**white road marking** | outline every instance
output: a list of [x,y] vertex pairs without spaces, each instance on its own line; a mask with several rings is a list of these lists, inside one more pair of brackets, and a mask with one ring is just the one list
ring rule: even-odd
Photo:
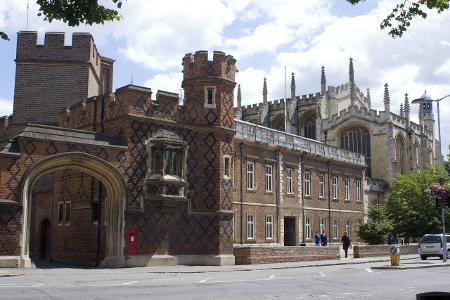
[[322,272],[320,272],[320,276],[325,277],[326,275]]
[[272,275],[268,278],[271,279],[272,279],[276,276]]
[[133,282],[128,282],[122,284],[124,285],[133,285],[140,282],[138,281],[131,281]]
[[366,267],[366,271],[370,273],[374,273],[373,272],[371,269],[367,268]]
[[202,280],[201,280],[195,283],[204,283],[209,279],[207,278]]

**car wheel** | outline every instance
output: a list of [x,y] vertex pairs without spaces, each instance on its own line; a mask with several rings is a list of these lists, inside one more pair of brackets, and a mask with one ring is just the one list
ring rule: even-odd
[[425,255],[420,255],[421,260],[426,260],[427,258],[427,256]]

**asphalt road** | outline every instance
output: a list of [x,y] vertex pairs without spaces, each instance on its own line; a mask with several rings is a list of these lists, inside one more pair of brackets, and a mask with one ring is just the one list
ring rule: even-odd
[[371,270],[370,266],[384,263],[373,263],[369,264],[354,264],[333,266],[243,271],[228,271],[219,267],[215,272],[200,272],[186,273],[186,266],[181,273],[172,268],[171,272],[161,273],[161,268],[107,269],[91,269],[59,268],[16,271],[0,276],[0,299],[173,299],[328,299],[414,299],[417,293],[432,291],[450,291],[450,267],[409,270]]

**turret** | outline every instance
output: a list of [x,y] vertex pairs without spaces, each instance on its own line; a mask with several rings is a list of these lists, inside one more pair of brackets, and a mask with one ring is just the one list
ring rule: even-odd
[[351,58],[350,57],[349,64],[349,76],[350,94],[351,106],[354,106],[356,101],[356,89],[354,75],[353,59]]
[[410,106],[409,102],[408,95],[409,94],[405,93],[404,108],[404,116],[406,119],[406,127],[409,128],[410,126]]
[[422,108],[423,122],[424,127],[429,130],[434,131],[434,124],[433,103],[432,99],[425,91],[423,95],[419,98],[423,99],[423,100],[421,104]]
[[240,84],[238,84],[237,95],[237,106],[239,109],[242,105],[241,98],[241,88]]
[[324,94],[326,91],[326,81],[325,68],[323,65],[321,68],[321,94]]
[[263,86],[263,92],[262,90],[263,96],[263,102],[264,104],[267,103],[267,93],[268,95],[267,88],[266,77],[264,77]]
[[400,104],[400,108],[399,113],[400,117],[404,117],[405,115],[404,114],[404,110],[403,103]]
[[390,97],[389,92],[388,85],[389,84],[385,83],[384,88],[384,100],[383,100],[385,112],[386,118],[386,120],[390,120]]
[[13,114],[13,121],[14,125],[26,126],[29,122],[50,125],[57,125],[59,121],[59,114],[67,107],[91,97],[97,96],[103,92],[109,93],[112,89],[113,60],[101,56],[97,50],[92,36],[88,33],[73,33],[71,46],[64,45],[65,35],[61,32],[46,32],[43,44],[38,44],[38,32],[20,31],[17,35],[16,66],[16,75]]
[[371,101],[370,88],[367,88],[366,91],[366,96],[368,108],[370,111],[371,107]]
[[208,60],[208,51],[197,51],[194,55],[190,54],[186,54],[183,59],[183,77],[182,88],[184,89],[185,99],[184,105],[186,112],[189,116],[186,121],[198,125],[212,125],[230,127],[234,127],[233,105],[234,101],[235,75],[237,71],[235,64],[236,60],[231,56],[219,51],[214,51],[212,61]]
[[295,75],[292,71],[291,78],[291,101],[294,101],[295,100],[296,86],[295,79]]

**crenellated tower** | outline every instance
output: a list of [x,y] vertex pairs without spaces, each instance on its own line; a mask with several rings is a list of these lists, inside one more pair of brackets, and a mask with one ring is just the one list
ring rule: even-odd
[[33,31],[22,31],[17,33],[16,73],[12,125],[24,126],[28,123],[37,123],[51,125],[57,125],[59,120],[59,113],[72,105],[88,98],[102,94],[109,94],[112,90],[113,65],[114,60],[101,56],[97,50],[92,36],[88,33],[72,33],[72,46],[64,45],[65,34],[60,32],[49,32],[45,34],[44,44],[37,45],[38,34]]
[[233,128],[234,124],[234,102],[235,74],[237,71],[235,64],[236,60],[231,56],[219,51],[214,51],[212,61],[208,60],[208,51],[197,51],[194,55],[190,54],[186,54],[183,59],[183,78],[182,87],[184,90],[185,99],[184,108],[189,117],[186,121],[196,125],[219,126]]

